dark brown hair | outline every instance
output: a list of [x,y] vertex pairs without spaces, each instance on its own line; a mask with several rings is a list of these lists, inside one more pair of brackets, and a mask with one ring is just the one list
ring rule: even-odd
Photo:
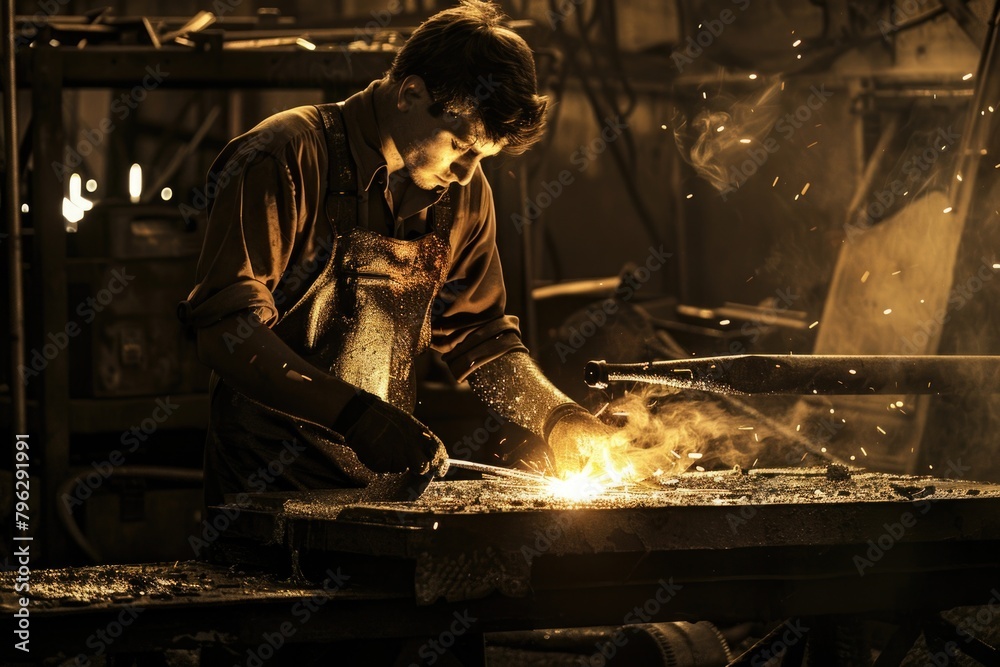
[[447,112],[480,120],[487,139],[493,142],[506,142],[504,153],[521,154],[541,138],[544,129],[547,98],[538,95],[533,55],[525,40],[501,24],[504,17],[495,4],[478,0],[463,0],[459,6],[435,14],[417,28],[398,53],[389,72],[390,81],[399,82],[411,75],[421,76],[435,104],[430,109],[436,115]]

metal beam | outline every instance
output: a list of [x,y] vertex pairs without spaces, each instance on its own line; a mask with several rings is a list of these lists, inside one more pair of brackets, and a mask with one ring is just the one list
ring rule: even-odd
[[[390,66],[395,53],[388,51],[351,51],[344,49],[304,50],[293,51],[278,49],[240,50],[198,50],[176,47],[157,49],[150,47],[124,46],[89,46],[83,49],[64,47],[46,47],[49,52],[45,57],[62,59],[63,85],[70,87],[131,87],[145,79],[163,88],[200,88],[219,87],[256,89],[279,88],[324,88],[333,85],[380,79]],[[31,80],[40,49],[36,47],[21,54],[18,60],[18,70],[22,80]]]
[[15,56],[17,42],[13,39],[14,29],[14,0],[3,0],[3,34],[10,37],[4,40],[3,51],[3,70],[4,124],[6,175],[5,186],[5,217],[8,223],[10,321],[9,326],[10,341],[12,420],[13,434],[27,434],[26,386],[20,379],[18,370],[25,364],[25,331],[24,312],[22,239],[19,178],[20,172],[18,149],[19,139],[17,120],[17,94]]
[[[68,300],[66,248],[66,225],[61,208],[65,189],[52,167],[63,164],[65,147],[63,123],[62,66],[65,60],[45,43],[33,50],[32,94],[33,110],[33,187],[31,207],[35,228],[34,252],[39,270],[35,271],[30,302],[38,314],[38,328],[33,331],[33,340],[48,343],[48,334],[57,335],[64,332],[67,322]],[[44,485],[40,518],[44,523],[44,554],[64,554],[66,541],[58,520],[55,491],[68,474],[69,446],[69,351],[63,350],[51,358],[35,382],[40,384],[41,421],[39,425]]]
[[942,5],[966,34],[977,48],[983,48],[987,37],[988,25],[978,18],[965,1],[961,0],[940,0]]

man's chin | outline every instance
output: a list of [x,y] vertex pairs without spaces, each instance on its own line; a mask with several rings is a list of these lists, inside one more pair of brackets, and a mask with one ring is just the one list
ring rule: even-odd
[[434,175],[424,174],[411,174],[411,181],[419,188],[429,191],[433,191],[448,185],[443,179]]

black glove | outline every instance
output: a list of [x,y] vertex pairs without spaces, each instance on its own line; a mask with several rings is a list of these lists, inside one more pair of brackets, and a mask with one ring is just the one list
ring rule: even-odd
[[420,476],[433,471],[439,477],[446,468],[447,452],[442,442],[423,424],[407,413],[382,400],[373,394],[359,390],[357,394],[346,404],[332,425],[333,429],[343,435],[347,445],[353,450],[364,465],[376,472],[398,472],[408,469]]

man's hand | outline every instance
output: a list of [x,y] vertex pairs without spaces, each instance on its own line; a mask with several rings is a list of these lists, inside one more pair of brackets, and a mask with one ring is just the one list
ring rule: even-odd
[[447,452],[442,442],[423,424],[407,413],[371,394],[360,390],[340,412],[332,427],[343,435],[348,446],[355,451],[360,461],[371,470],[378,472],[399,472],[407,469],[422,476],[433,471],[440,476],[446,468]]
[[604,458],[599,454],[611,447],[615,430],[581,408],[580,410],[569,412],[558,420],[550,431],[548,443],[555,457],[555,465],[559,473],[570,473],[582,470],[586,463],[594,458]]

